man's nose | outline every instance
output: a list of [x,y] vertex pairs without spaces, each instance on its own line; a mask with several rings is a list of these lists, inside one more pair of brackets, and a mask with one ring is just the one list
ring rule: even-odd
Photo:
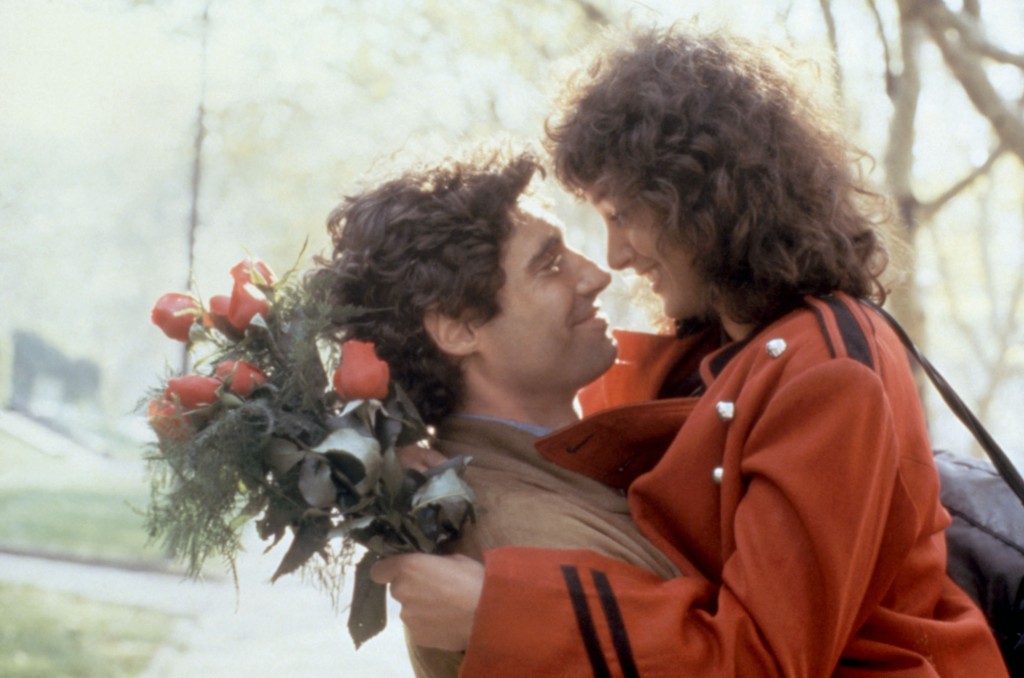
[[580,294],[585,295],[596,295],[608,287],[611,282],[611,275],[590,259],[582,255],[578,255],[580,260],[580,274],[577,287]]

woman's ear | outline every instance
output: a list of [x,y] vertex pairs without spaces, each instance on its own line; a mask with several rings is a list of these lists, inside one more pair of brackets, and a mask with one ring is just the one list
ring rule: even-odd
[[424,316],[424,328],[435,344],[443,353],[456,357],[464,357],[469,355],[477,349],[477,323],[465,318],[455,318],[444,314],[436,310],[429,310]]

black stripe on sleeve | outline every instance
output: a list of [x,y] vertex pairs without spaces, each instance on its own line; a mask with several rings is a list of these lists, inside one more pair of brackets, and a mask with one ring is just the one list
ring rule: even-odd
[[625,678],[639,678],[639,673],[636,666],[625,624],[613,590],[605,573],[597,570],[590,570],[597,590],[611,631],[614,647]]
[[836,355],[835,348],[833,344],[823,315],[818,307],[811,305],[807,305],[814,313],[817,319],[818,324],[826,343],[831,357],[835,359]]
[[599,641],[577,567],[570,565],[562,565],[561,569],[567,586],[587,654],[593,670],[595,678],[610,678],[611,674],[600,645]]
[[832,295],[821,297],[832,311],[836,319],[838,327],[849,357],[873,369],[873,360],[867,339],[856,320],[851,310],[841,301]]

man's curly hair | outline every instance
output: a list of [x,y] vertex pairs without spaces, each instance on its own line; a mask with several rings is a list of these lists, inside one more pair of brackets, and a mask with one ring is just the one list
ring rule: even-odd
[[797,90],[789,70],[769,62],[768,54],[741,40],[715,35],[695,36],[673,28],[636,30],[572,81],[564,93],[560,112],[548,120],[546,145],[553,157],[555,178],[579,196],[585,193],[647,203],[664,216],[663,236],[683,245],[693,256],[699,274],[735,320],[763,326],[801,303],[802,296],[841,291],[882,302],[886,293],[880,278],[889,261],[877,226],[889,216],[883,200],[862,186],[853,161],[862,157],[830,125],[833,115]]
[[505,281],[500,259],[513,227],[512,212],[540,165],[532,155],[491,152],[468,160],[451,160],[433,168],[412,170],[377,187],[347,198],[329,215],[328,224],[334,251],[312,274],[315,288],[322,290],[330,304],[358,306],[368,311],[338,325],[339,337],[374,342],[379,357],[389,363],[393,377],[409,395],[427,424],[436,424],[460,405],[463,395],[463,380],[460,366],[436,347],[423,326],[426,312],[434,310],[451,317],[487,322],[500,311],[496,296]]

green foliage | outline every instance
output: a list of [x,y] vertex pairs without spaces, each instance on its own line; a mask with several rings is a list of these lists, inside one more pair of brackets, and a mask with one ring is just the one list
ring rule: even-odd
[[157,561],[161,559],[159,552],[146,546],[146,535],[141,518],[134,507],[144,505],[146,497],[141,486],[138,493],[127,497],[121,490],[55,489],[13,489],[0,491],[0,542],[13,547],[53,552],[70,553],[78,556]]
[[93,601],[77,596],[45,591],[31,587],[0,584],[0,607],[5,611],[0,617],[0,675],[10,678],[24,678],[46,676],[79,676],[83,678],[115,678],[139,675],[149,663],[153,655],[170,633],[173,619],[157,612]]

